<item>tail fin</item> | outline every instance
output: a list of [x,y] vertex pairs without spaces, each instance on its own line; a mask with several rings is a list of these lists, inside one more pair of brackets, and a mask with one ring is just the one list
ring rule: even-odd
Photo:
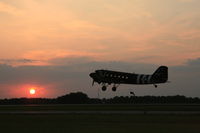
[[163,83],[167,82],[168,78],[168,67],[164,66],[161,66],[153,73],[152,78],[154,83]]

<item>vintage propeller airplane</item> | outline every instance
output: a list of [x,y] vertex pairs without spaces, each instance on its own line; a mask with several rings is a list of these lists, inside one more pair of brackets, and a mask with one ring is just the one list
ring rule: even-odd
[[168,79],[168,67],[166,66],[161,66],[151,75],[139,74],[122,72],[106,70],[97,70],[89,75],[93,80],[92,86],[93,86],[95,82],[102,85],[102,91],[106,91],[107,87],[112,84],[113,84],[112,91],[116,91],[118,86],[121,84],[129,84],[144,85],[151,84],[155,86],[155,88],[157,88],[157,84],[166,83]]

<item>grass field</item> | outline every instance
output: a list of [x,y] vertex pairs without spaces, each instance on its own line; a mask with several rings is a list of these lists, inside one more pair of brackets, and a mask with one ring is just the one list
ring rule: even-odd
[[[110,115],[96,114],[57,114],[35,115],[31,114],[27,115],[23,114],[0,114],[0,132],[5,133],[13,132],[26,133],[68,133],[66,132],[73,133],[126,133],[130,132],[141,133],[200,133],[200,115],[149,115],[145,114],[141,115],[126,114],[120,115],[114,114]],[[162,106],[150,105],[147,106],[143,105],[132,106],[128,105],[61,105],[57,106],[53,105],[46,106],[0,106],[0,111],[13,110],[31,111],[50,110],[99,110],[97,109],[104,110],[139,110],[143,109],[158,110],[165,110],[163,109],[172,110],[176,110],[185,109],[189,111],[189,109],[195,111],[199,109],[199,105],[191,106],[178,105],[174,107],[170,105],[163,107]]]
[[10,132],[29,133],[37,132],[38,133],[46,133],[44,132],[53,133],[67,133],[65,132],[74,133],[87,133],[91,132],[96,133],[126,133],[130,132],[141,133],[200,133],[200,116],[188,115],[184,116],[184,115],[129,115],[0,115],[0,131],[6,133]]

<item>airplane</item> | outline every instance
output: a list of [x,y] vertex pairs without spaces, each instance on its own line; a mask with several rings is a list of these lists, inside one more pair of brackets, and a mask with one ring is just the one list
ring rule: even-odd
[[154,85],[155,88],[157,88],[157,84],[166,83],[168,80],[168,67],[166,66],[161,66],[151,75],[143,74],[139,74],[123,72],[107,70],[97,70],[94,72],[89,74],[89,75],[93,80],[92,86],[93,86],[95,82],[102,85],[102,91],[106,91],[108,86],[112,84],[113,84],[112,91],[116,91],[118,86],[121,84],[131,84],[142,85],[146,85],[150,84]]

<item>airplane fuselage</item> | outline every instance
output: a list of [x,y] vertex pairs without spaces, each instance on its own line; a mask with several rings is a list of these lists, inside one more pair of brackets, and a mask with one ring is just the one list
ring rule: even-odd
[[[97,70],[93,73],[90,74],[90,76],[93,80],[93,82],[97,82],[99,84],[104,84],[102,85],[109,84],[107,85],[114,84],[134,84],[138,85],[153,84],[158,84],[167,82],[168,78],[168,69],[166,66],[162,66],[158,68],[152,75],[142,74],[129,73],[123,72],[114,71],[106,70]],[[156,85],[155,87],[157,87]]]
[[151,77],[152,77],[152,75],[136,74],[120,72],[104,70],[97,70],[96,73],[91,73],[91,75],[93,78],[95,82],[101,83],[105,83],[112,84],[112,83],[117,84],[152,84],[154,82]]

